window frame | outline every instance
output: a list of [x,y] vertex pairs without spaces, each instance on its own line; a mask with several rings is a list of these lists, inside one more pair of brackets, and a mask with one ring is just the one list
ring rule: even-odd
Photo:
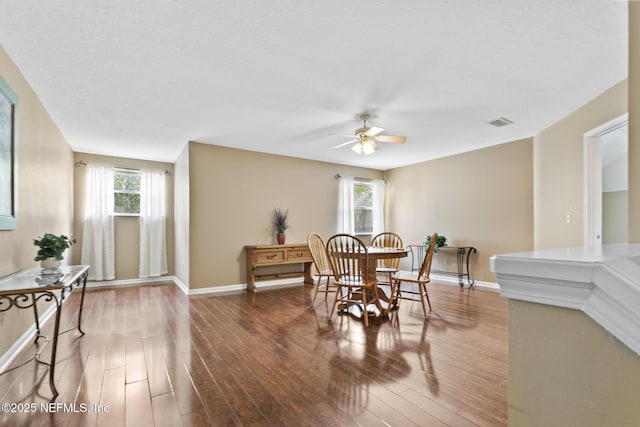
[[132,217],[140,217],[140,212],[135,213],[129,212],[116,212],[116,202],[115,200],[116,194],[138,194],[141,198],[141,189],[137,191],[125,190],[116,190],[115,186],[116,176],[121,175],[138,176],[141,180],[141,170],[137,169],[121,168],[114,168],[114,186],[112,190],[113,199],[114,203],[113,210],[113,216]]
[[[375,196],[374,191],[373,182],[369,180],[355,178],[352,183],[353,201],[353,210],[352,214],[353,216],[353,220],[354,234],[357,236],[373,236],[374,232],[373,227],[373,217],[375,208],[374,205],[374,200]],[[366,211],[371,212],[371,226],[370,231],[365,231],[359,232],[356,228],[357,221],[356,220],[356,213],[359,211]],[[362,206],[356,205],[356,186],[364,187],[368,187],[371,194],[371,202],[370,206]]]

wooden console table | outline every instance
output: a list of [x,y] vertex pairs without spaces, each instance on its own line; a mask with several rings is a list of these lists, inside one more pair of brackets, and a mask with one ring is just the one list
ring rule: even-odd
[[[53,396],[52,401],[59,395],[54,383],[58,336],[74,329],[59,332],[62,305],[67,295],[77,287],[81,287],[82,291],[78,315],[77,328],[80,334],[85,335],[81,328],[82,313],[86,283],[89,267],[88,265],[77,265],[73,266],[63,266],[47,274],[43,274],[43,268],[34,268],[0,279],[0,312],[4,312],[14,307],[18,309],[27,309],[32,308],[34,313],[36,329],[36,343],[41,337],[52,344],[50,359],[48,362],[40,359],[41,348],[32,359],[49,367],[49,383]],[[55,313],[54,328],[52,336],[48,338],[41,334],[37,305],[39,301],[51,302],[55,303]]]
[[[284,245],[245,245],[246,255],[247,281],[247,289],[250,291],[256,291],[256,280],[270,275],[255,275],[255,268],[271,266],[304,263],[304,284],[313,284],[313,279],[311,275],[311,268],[313,261],[310,251],[307,244],[286,244]],[[279,274],[274,276],[281,277]],[[286,273],[288,276],[292,273]]]

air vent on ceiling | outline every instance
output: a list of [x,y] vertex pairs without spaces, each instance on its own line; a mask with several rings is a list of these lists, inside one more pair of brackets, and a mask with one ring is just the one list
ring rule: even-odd
[[503,117],[498,118],[488,123],[494,126],[499,127],[505,126],[513,123],[514,122],[510,120]]

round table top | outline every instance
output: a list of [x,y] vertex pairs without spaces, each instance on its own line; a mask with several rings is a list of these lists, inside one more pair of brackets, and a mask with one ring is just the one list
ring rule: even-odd
[[[407,257],[409,250],[405,248],[378,247],[377,247],[367,247],[367,252],[366,253],[370,259],[383,259],[398,258]],[[353,252],[339,252],[338,255],[340,257],[345,257],[349,258],[353,257]],[[360,252],[355,255],[358,257],[365,254],[365,252]]]
[[404,248],[379,247],[378,247],[367,247],[368,255],[377,258],[397,258],[406,257],[408,254],[408,249]]

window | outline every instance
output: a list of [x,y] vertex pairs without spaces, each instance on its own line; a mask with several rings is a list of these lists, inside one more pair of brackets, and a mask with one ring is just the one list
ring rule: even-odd
[[353,186],[353,198],[354,220],[354,228],[355,234],[373,234],[373,185],[369,182],[364,182],[355,180]]
[[374,235],[384,230],[384,181],[378,179],[368,180],[345,176],[337,175],[340,180],[338,196],[338,225],[337,229],[339,233],[344,233],[360,235]]
[[114,213],[121,215],[140,215],[140,197],[141,181],[140,172],[136,170],[115,169],[114,174]]

